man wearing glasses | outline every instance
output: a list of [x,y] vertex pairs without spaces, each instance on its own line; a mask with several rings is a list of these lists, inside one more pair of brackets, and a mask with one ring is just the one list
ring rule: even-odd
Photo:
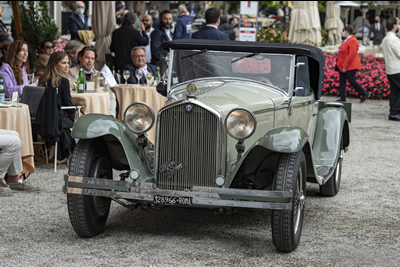
[[55,51],[55,47],[52,42],[53,41],[47,40],[43,40],[45,41],[42,41],[40,46],[41,52],[38,56],[37,58],[36,67],[36,71],[35,76],[38,78],[43,74],[47,65],[51,54]]

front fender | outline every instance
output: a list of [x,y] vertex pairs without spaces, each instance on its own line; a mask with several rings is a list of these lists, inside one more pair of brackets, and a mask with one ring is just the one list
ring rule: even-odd
[[256,145],[260,145],[272,151],[283,153],[294,153],[300,151],[309,140],[308,134],[302,129],[298,127],[292,126],[280,126],[269,131],[258,141]]
[[79,119],[75,124],[72,131],[72,137],[80,139],[91,139],[100,138],[109,135],[114,136],[120,143],[128,160],[129,165],[131,170],[136,169],[141,173],[141,177],[145,176],[151,178],[151,173],[147,167],[139,158],[138,153],[139,148],[136,140],[137,136],[132,132],[121,122],[113,117],[102,114],[87,114]]

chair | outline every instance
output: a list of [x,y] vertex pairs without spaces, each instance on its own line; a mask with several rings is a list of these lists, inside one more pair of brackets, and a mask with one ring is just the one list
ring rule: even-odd
[[[38,126],[37,122],[36,121],[36,115],[40,101],[45,91],[45,87],[44,87],[25,86],[21,97],[21,103],[27,104],[30,112],[32,130],[37,128]],[[43,146],[44,147],[44,151],[46,162],[47,164],[48,162],[48,157],[47,148],[44,141],[34,141],[33,144],[36,145],[41,145],[41,150],[40,154],[42,155]]]
[[[33,86],[25,86],[23,92],[21,99],[21,102],[29,105],[30,112],[32,118],[32,113],[35,117],[35,122],[39,127],[44,126],[42,127],[47,127],[48,119],[46,118],[37,118],[40,116],[37,116],[39,108],[44,109],[46,114],[54,114],[54,112],[60,114],[61,110],[68,109],[75,109],[75,114],[78,115],[74,116],[79,118],[81,106],[70,106],[62,107],[59,111],[55,110],[58,106],[57,102],[52,103],[46,103],[46,107],[40,107],[40,104],[46,92],[53,94],[50,98],[46,98],[46,100],[51,99],[57,101],[58,87],[57,90],[45,90],[49,88]],[[57,153],[58,143],[56,140],[55,144],[54,171],[57,172]],[[48,158],[46,156],[46,163],[48,162]],[[54,133],[54,137],[57,137],[56,133]],[[41,142],[41,144],[45,144],[45,142]],[[46,154],[47,156],[47,149]]]

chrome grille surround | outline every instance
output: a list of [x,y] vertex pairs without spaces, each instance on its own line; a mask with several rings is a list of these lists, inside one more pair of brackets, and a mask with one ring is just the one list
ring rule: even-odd
[[[190,190],[194,186],[216,187],[215,181],[220,172],[221,152],[221,134],[222,128],[221,118],[218,112],[211,108],[196,100],[184,100],[182,101],[165,107],[158,113],[157,124],[157,134],[155,168],[156,183],[158,188],[168,190],[179,190],[177,191]],[[187,104],[191,105],[192,109],[188,111]]]

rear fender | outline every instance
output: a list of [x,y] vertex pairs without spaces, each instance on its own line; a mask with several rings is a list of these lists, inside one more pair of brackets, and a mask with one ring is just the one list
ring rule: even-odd
[[313,153],[316,165],[331,166],[335,166],[338,157],[338,153],[340,153],[340,143],[342,137],[343,143],[346,149],[349,144],[350,137],[349,134],[348,117],[345,109],[336,107],[325,107],[319,111],[314,142],[313,149]]

